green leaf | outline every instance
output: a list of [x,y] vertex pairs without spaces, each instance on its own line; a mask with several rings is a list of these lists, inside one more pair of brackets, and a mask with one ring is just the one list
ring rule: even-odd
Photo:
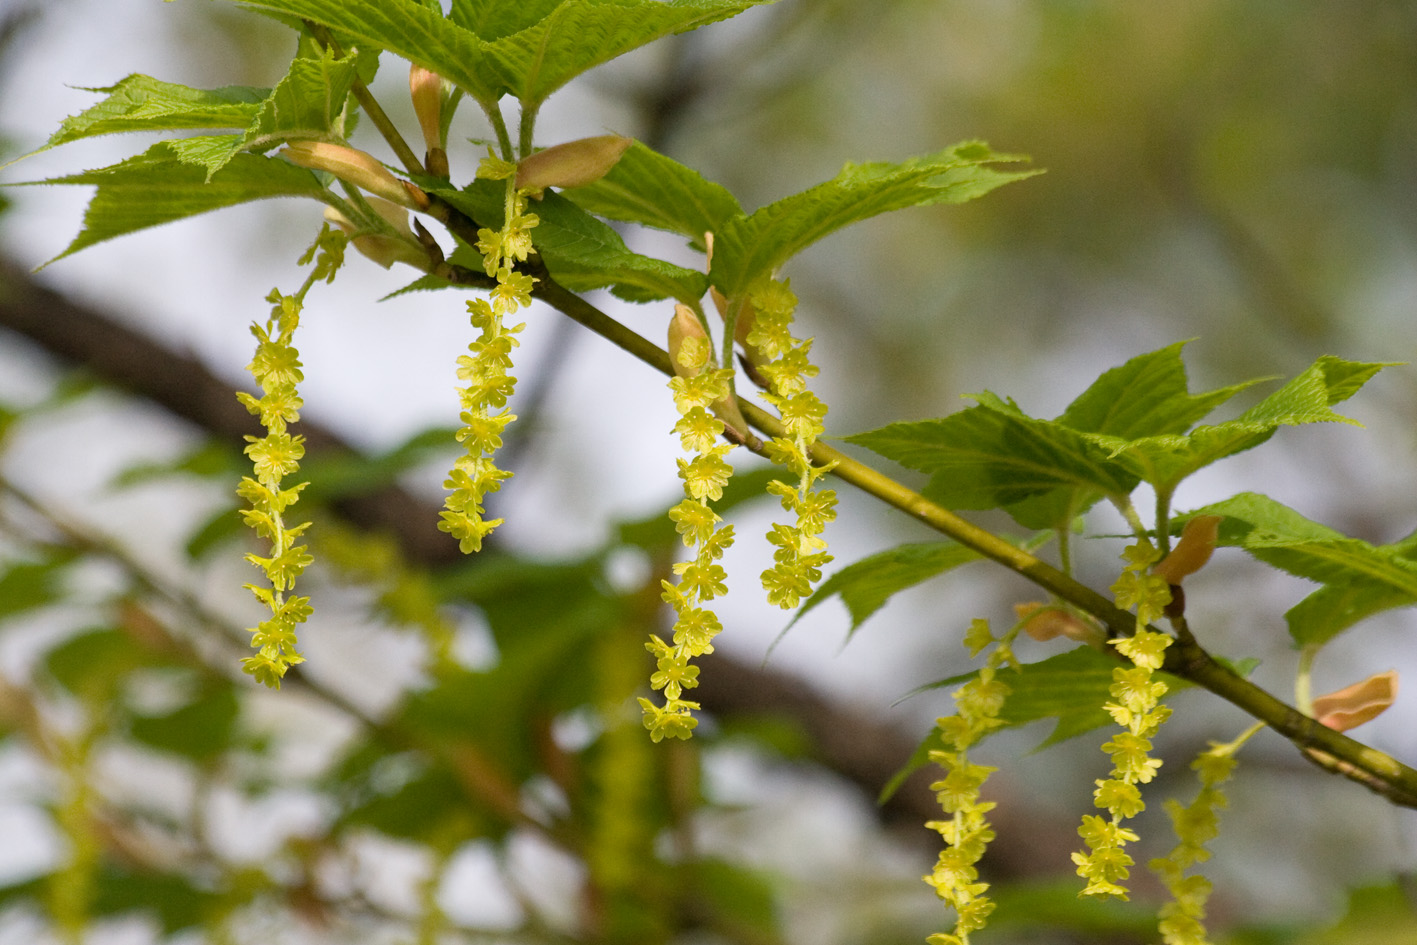
[[1186,342],[1179,342],[1161,349],[1134,357],[1124,364],[1106,371],[1057,418],[1059,422],[1080,431],[1129,439],[1182,433],[1223,403],[1259,380],[1238,384],[1197,395],[1189,394],[1185,367],[1180,355]]
[[[640,302],[669,298],[695,304],[707,290],[707,277],[703,273],[630,251],[617,232],[561,195],[550,191],[531,209],[541,220],[530,234],[549,271],[567,288],[580,293],[609,286],[618,297]],[[486,227],[500,228],[503,212],[503,183],[479,180],[461,191],[433,178],[418,178],[418,182],[427,192],[436,194]],[[454,261],[480,268],[480,261],[455,253]]]
[[[923,492],[928,497],[951,509],[983,509],[1009,505],[1058,489],[1077,489],[1094,496],[1130,493],[1137,479],[1084,435],[1059,423],[1029,418],[1013,404],[986,393],[978,396],[980,404],[943,418],[892,424],[845,439],[905,466],[932,475]],[[1024,521],[1030,527],[1050,526],[1057,523]]]
[[237,0],[245,7],[291,15],[330,27],[356,40],[382,48],[435,72],[462,88],[486,109],[492,109],[504,90],[495,76],[487,67],[484,42],[475,34],[415,0],[250,0]]
[[534,24],[486,44],[486,51],[508,91],[520,99],[524,109],[535,111],[552,92],[583,72],[662,37],[717,22],[771,0],[565,0]]
[[245,129],[252,121],[271,90],[241,86],[231,86],[209,90],[198,89],[166,82],[141,74],[132,74],[112,86],[84,90],[107,94],[107,98],[79,114],[65,119],[40,151],[84,138],[121,132],[224,128]]
[[834,179],[726,222],[716,233],[711,282],[729,298],[739,297],[758,279],[765,277],[801,250],[838,229],[882,213],[913,206],[965,202],[1010,182],[1033,176],[1040,171],[1000,171],[993,164],[1025,160],[1017,156],[995,154],[983,142],[966,142],[933,154],[898,163],[847,164]]
[[250,150],[259,152],[290,139],[312,138],[324,140],[343,137],[341,118],[347,95],[357,76],[359,55],[352,52],[338,59],[326,50],[320,57],[294,59],[287,74],[275,87],[246,131],[244,142]]
[[231,684],[210,685],[190,703],[163,716],[137,716],[131,721],[130,732],[135,740],[160,750],[183,756],[198,762],[209,761],[225,752],[231,744],[239,709],[238,700]]
[[1153,435],[1129,440],[1118,436],[1094,435],[1092,440],[1108,449],[1113,458],[1126,464],[1137,476],[1168,492],[1187,476],[1216,461],[1254,447],[1266,441],[1279,427],[1318,422],[1338,422],[1361,425],[1333,411],[1331,406],[1350,397],[1388,363],[1351,362],[1329,356],[1320,357],[1310,368],[1234,420],[1211,426],[1201,426],[1185,434]]
[[63,642],[50,651],[45,658],[45,666],[51,676],[67,690],[93,706],[111,702],[126,677],[135,670],[152,663],[151,654],[136,645],[132,639],[120,631],[109,629],[98,629],[84,632]]
[[193,883],[179,872],[160,872],[123,868],[105,863],[94,878],[92,909],[95,916],[113,916],[136,912],[156,914],[164,936],[174,936],[178,931],[196,927],[208,921],[224,904],[222,895],[211,890],[207,883]]
[[511,4],[503,0],[454,0],[450,13],[451,20],[487,41],[496,40],[534,25],[542,20],[565,0],[521,0]]
[[612,219],[639,224],[684,235],[696,249],[705,250],[704,232],[717,232],[729,219],[742,214],[742,209],[731,193],[720,185],[708,181],[695,171],[635,141],[606,176],[597,182],[573,189],[567,195],[573,202],[592,213]]
[[[1057,422],[1081,432],[1127,438],[1181,433],[1249,384],[1240,384],[1199,395],[1189,394],[1185,368],[1180,356],[1185,341],[1132,358],[1124,364],[1106,371],[1057,418]],[[1032,528],[1067,528],[1073,520],[1098,500],[1100,494],[1092,488],[1071,486],[1032,496],[1010,505],[1008,511],[1020,523]]]
[[819,604],[838,594],[849,611],[852,621],[849,635],[877,611],[896,593],[980,557],[977,553],[950,540],[902,545],[872,555],[845,567],[830,576],[800,608],[783,633]]
[[1417,545],[1412,538],[1391,545],[1375,546],[1307,519],[1294,510],[1263,495],[1244,493],[1191,513],[1223,515],[1218,544],[1242,548],[1255,557],[1286,572],[1324,585],[1285,614],[1296,647],[1320,646],[1364,618],[1382,610],[1417,604]]
[[238,154],[208,181],[204,168],[178,161],[178,153],[170,142],[159,142],[144,153],[112,166],[29,184],[94,184],[98,188],[86,211],[83,230],[56,260],[106,240],[191,216],[253,200],[284,196],[301,196],[324,200],[328,193],[314,173],[283,160],[248,154]]
[[71,554],[50,556],[44,560],[0,564],[0,619],[53,603],[59,599],[64,591],[62,581],[64,567],[72,558]]

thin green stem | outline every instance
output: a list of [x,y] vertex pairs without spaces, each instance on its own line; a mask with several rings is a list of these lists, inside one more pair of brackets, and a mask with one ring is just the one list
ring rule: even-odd
[[1299,657],[1295,683],[1295,705],[1301,711],[1307,714],[1312,714],[1312,671],[1314,660],[1318,651],[1317,646],[1309,645],[1301,648]]
[[518,159],[523,159],[533,154],[534,142],[534,128],[538,110],[534,107],[527,107],[523,102],[519,123]]
[[[355,77],[350,92],[410,174],[424,174],[425,167],[361,79]],[[338,44],[324,26],[307,20],[305,24],[313,36],[337,57],[343,54]]]
[[1171,551],[1170,534],[1170,520],[1172,493],[1172,489],[1158,487],[1155,491],[1155,526],[1157,545],[1163,557]]

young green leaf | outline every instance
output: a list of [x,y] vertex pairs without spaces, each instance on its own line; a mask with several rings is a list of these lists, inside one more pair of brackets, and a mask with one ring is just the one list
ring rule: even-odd
[[978,553],[951,541],[906,544],[874,554],[841,569],[821,584],[817,590],[800,608],[783,633],[819,604],[838,594],[849,611],[852,621],[849,635],[885,604],[894,594],[980,557]]
[[567,195],[573,202],[592,213],[612,219],[639,224],[684,235],[696,249],[705,250],[704,232],[719,230],[727,220],[742,213],[740,205],[726,188],[706,180],[693,170],[637,142],[627,150],[613,169],[599,181],[576,189]]
[[477,35],[416,0],[238,0],[244,6],[270,12],[286,14],[327,26],[360,42],[382,48],[435,72],[466,91],[486,109],[493,108],[505,89],[487,66],[484,42]]
[[57,260],[99,242],[172,221],[253,200],[284,196],[303,196],[325,201],[328,193],[314,173],[283,160],[248,154],[238,154],[208,181],[204,168],[178,161],[178,153],[169,142],[160,142],[142,154],[108,167],[28,184],[97,184],[97,190],[86,211],[83,229]]
[[[1239,384],[1197,395],[1189,394],[1185,368],[1180,356],[1185,341],[1141,355],[1105,372],[1058,417],[1056,422],[1080,432],[1130,438],[1181,433],[1249,384]],[[1019,523],[1032,528],[1066,528],[1072,520],[1097,501],[1100,493],[1088,487],[1068,486],[1012,503],[1007,510]]]
[[1105,372],[1057,418],[1058,422],[1080,431],[1129,439],[1182,433],[1239,392],[1260,381],[1255,380],[1196,395],[1189,394],[1186,371],[1181,356],[1184,341],[1133,358],[1121,365]]
[[552,92],[583,72],[664,36],[694,29],[731,17],[749,8],[772,0],[563,0],[543,18],[524,29],[486,44],[486,54],[509,91],[521,100],[523,108],[535,111]]
[[1025,160],[1021,157],[993,153],[983,142],[965,142],[936,153],[899,163],[847,164],[834,179],[730,220],[717,231],[711,281],[726,297],[735,298],[807,246],[841,228],[879,214],[908,207],[944,203],[960,203],[979,197],[1002,185],[1041,173],[1037,170],[1002,171],[995,164]]
[[511,4],[503,0],[453,0],[449,16],[452,21],[487,41],[493,41],[535,25],[546,17],[566,0],[521,0]]
[[1081,434],[1056,421],[1045,421],[1026,416],[1014,405],[988,393],[977,395],[980,404],[943,418],[894,424],[845,438],[900,464],[932,475],[923,494],[950,509],[980,509],[1006,506],[1059,489],[1078,489],[1093,497],[1130,494],[1137,478]]
[[275,87],[246,131],[243,142],[248,150],[260,152],[292,139],[343,140],[341,117],[347,95],[355,80],[359,57],[353,52],[337,59],[327,51],[317,58],[295,58],[287,73]]
[[242,135],[209,136],[171,141],[174,151],[183,162],[200,166],[206,170],[208,180],[238,153],[245,151],[261,153],[290,140],[342,141],[345,129],[342,118],[345,99],[356,76],[360,58],[355,52],[339,59],[325,52],[315,58],[294,58],[288,72],[260,105]]
[[204,90],[166,82],[141,74],[132,74],[112,86],[84,90],[107,94],[107,98],[79,114],[63,120],[60,127],[39,151],[89,137],[123,132],[229,128],[244,129],[249,125],[270,93],[269,89],[235,86]]
[[1298,647],[1322,645],[1360,620],[1381,610],[1417,604],[1417,542],[1411,537],[1395,544],[1375,546],[1307,519],[1294,510],[1263,495],[1246,492],[1193,513],[1223,515],[1219,544],[1244,549],[1255,557],[1279,569],[1324,585],[1285,614],[1291,636]]
[[1330,407],[1352,396],[1388,363],[1353,362],[1325,355],[1294,379],[1234,420],[1211,426],[1201,426],[1188,433],[1144,436],[1130,440],[1120,436],[1094,434],[1089,437],[1142,479],[1168,492],[1187,476],[1209,464],[1254,447],[1266,441],[1281,426],[1320,422],[1358,423],[1333,411]]

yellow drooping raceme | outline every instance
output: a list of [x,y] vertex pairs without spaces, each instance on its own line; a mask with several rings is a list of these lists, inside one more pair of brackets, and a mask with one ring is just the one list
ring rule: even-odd
[[535,278],[513,270],[516,263],[525,261],[532,247],[529,231],[539,223],[535,215],[525,212],[526,197],[511,182],[517,165],[489,156],[479,169],[479,176],[507,181],[505,221],[500,231],[481,228],[477,248],[483,255],[485,272],[497,280],[489,298],[476,298],[467,303],[471,324],[480,334],[458,361],[461,430],[456,435],[466,452],[457,461],[443,484],[449,490],[438,528],[457,538],[464,554],[481,550],[482,542],[503,520],[485,518],[485,498],[513,474],[497,467],[494,458],[506,426],[517,418],[506,407],[517,380],[510,373],[516,337],[525,324],[507,327],[503,319],[529,304]]
[[665,695],[663,706],[641,697],[644,724],[656,743],[666,737],[689,738],[698,721],[691,715],[700,705],[683,697],[684,691],[696,687],[699,670],[689,660],[713,652],[712,639],[723,629],[717,616],[704,604],[726,593],[726,574],[719,560],[733,541],[733,527],[723,522],[710,504],[720,499],[733,470],[725,456],[734,447],[721,439],[726,425],[713,413],[715,405],[729,398],[731,369],[716,367],[706,333],[693,310],[679,304],[669,331],[669,347],[676,374],[669,383],[680,418],[673,427],[690,459],[677,460],[685,498],[668,513],[685,545],[695,550],[693,558],[673,565],[679,583],[662,582],[664,600],[673,607],[676,617],[670,643],[653,634],[646,646],[656,659],[656,669],[650,685]]
[[770,385],[762,395],[779,413],[786,432],[767,443],[768,456],[797,476],[795,482],[774,481],[768,489],[779,498],[784,510],[795,513],[794,524],[774,524],[766,537],[774,547],[774,565],[762,573],[761,579],[770,603],[785,609],[796,607],[821,577],[821,568],[832,559],[820,534],[835,517],[836,491],[817,488],[817,480],[826,475],[832,467],[812,464],[811,449],[823,432],[827,406],[806,385],[818,372],[808,359],[813,339],[798,339],[790,333],[797,300],[787,281],[769,280],[749,294],[753,322],[744,342],[755,353],[754,366]]

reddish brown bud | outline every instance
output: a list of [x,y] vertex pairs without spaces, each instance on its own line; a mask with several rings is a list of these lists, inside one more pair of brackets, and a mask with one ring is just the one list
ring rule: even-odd
[[1321,724],[1341,732],[1354,728],[1382,713],[1395,701],[1398,688],[1398,673],[1393,669],[1313,700],[1312,714]]
[[1101,642],[1102,635],[1099,629],[1067,610],[1035,601],[1014,604],[1016,616],[1023,622],[1023,630],[1033,639],[1042,642],[1061,636],[1077,641],[1095,645]]
[[1163,578],[1171,585],[1180,585],[1185,577],[1196,572],[1208,562],[1214,550],[1218,536],[1218,528],[1223,516],[1205,515],[1192,517],[1184,526],[1180,540],[1168,555],[1154,567],[1152,573]]

